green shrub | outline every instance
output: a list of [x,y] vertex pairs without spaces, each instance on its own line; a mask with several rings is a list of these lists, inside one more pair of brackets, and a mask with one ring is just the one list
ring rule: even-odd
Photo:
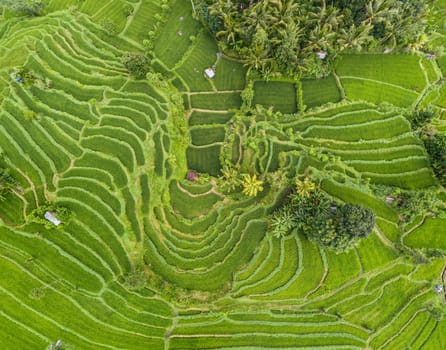
[[117,25],[113,21],[108,18],[104,18],[101,22],[100,24],[102,28],[106,31],[108,35],[115,35],[117,31]]
[[147,277],[144,272],[143,270],[139,269],[135,271],[130,273],[124,277],[124,283],[125,287],[131,290],[139,290],[143,289],[146,285],[147,281]]
[[2,168],[0,165],[0,202],[5,199],[5,195],[9,193],[13,188],[17,186],[17,183],[15,179],[10,175],[9,170],[10,169]]
[[430,157],[432,167],[436,176],[442,185],[446,185],[446,136],[440,135],[433,135],[429,136],[426,136],[423,138],[424,144],[428,153]]
[[42,224],[48,229],[55,228],[55,225],[45,218],[45,212],[53,212],[56,218],[61,221],[61,224],[57,226],[58,229],[62,229],[66,223],[70,220],[73,214],[69,209],[61,206],[54,203],[49,202],[45,202],[45,203],[32,211],[27,217],[27,221],[31,223],[35,223]]
[[128,52],[123,56],[121,60],[124,65],[128,71],[131,75],[138,79],[144,79],[149,71],[150,67],[150,62],[149,58],[142,54],[133,52]]
[[13,13],[17,15],[30,16],[39,16],[44,14],[44,8],[46,7],[47,3],[43,1],[39,0],[0,0],[0,8],[3,7],[7,8]]

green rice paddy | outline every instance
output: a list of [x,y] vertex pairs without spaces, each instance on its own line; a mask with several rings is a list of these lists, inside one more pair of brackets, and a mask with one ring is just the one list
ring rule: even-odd
[[[191,1],[120,0],[98,1],[50,0],[46,18],[26,19],[0,18],[0,165],[8,168],[19,185],[0,204],[0,349],[48,349],[60,339],[66,349],[441,349],[445,347],[446,323],[430,307],[444,302],[432,289],[439,282],[445,258],[433,257],[421,264],[402,252],[402,246],[416,253],[428,250],[446,251],[444,219],[422,218],[411,226],[402,226],[395,209],[364,186],[364,182],[410,189],[425,189],[438,185],[420,140],[413,132],[402,108],[410,108],[430,98],[435,107],[444,108],[444,87],[435,88],[443,79],[444,57],[432,62],[420,55],[394,54],[344,55],[331,76],[321,80],[302,80],[301,85],[306,112],[298,113],[298,81],[255,81],[253,102],[280,113],[268,120],[258,119],[234,128],[235,111],[243,104],[240,94],[246,84],[246,68],[234,59],[218,55],[217,44],[192,15]],[[224,194],[213,177],[221,174],[221,157],[225,151],[243,167],[254,167],[265,176],[281,168],[300,174],[312,173],[322,189],[335,198],[372,208],[378,218],[375,232],[349,252],[338,254],[323,250],[296,232],[281,238],[271,236],[267,218],[283,194],[269,183],[257,198]],[[154,31],[152,66],[167,84],[130,78],[119,58],[128,51],[141,52],[149,31]],[[74,216],[61,229],[28,222],[27,215],[50,200],[71,210]],[[14,82],[8,74],[19,64],[36,75],[40,82],[31,86]],[[109,35],[101,27],[105,18],[116,24],[116,34]],[[198,171],[201,184],[185,180],[188,170]],[[215,66],[215,79],[204,78],[204,69]],[[134,284],[141,276],[148,282],[143,287]],[[252,140],[251,149],[241,147],[245,140]],[[236,141],[227,148],[232,135]],[[36,118],[26,118],[32,110]]]

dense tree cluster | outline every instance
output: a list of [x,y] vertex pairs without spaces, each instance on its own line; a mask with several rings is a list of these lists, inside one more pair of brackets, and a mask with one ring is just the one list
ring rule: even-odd
[[375,223],[375,216],[372,210],[361,206],[348,203],[336,203],[325,193],[315,188],[305,194],[297,192],[291,194],[287,203],[273,215],[271,226],[274,235],[279,236],[287,233],[294,229],[304,234],[311,240],[326,248],[340,252],[350,249],[359,239],[367,237],[373,230]]
[[45,6],[47,5],[46,2],[39,0],[0,0],[0,9],[5,8],[9,9],[12,13],[16,15],[33,16],[39,16],[43,14]]
[[121,58],[122,62],[130,74],[137,79],[141,79],[145,78],[150,69],[150,61],[148,57],[142,54],[133,52],[128,52]]
[[446,187],[446,136],[437,134],[432,135],[424,135],[423,139],[425,147],[430,157],[431,165],[436,176],[442,185]]
[[300,74],[322,76],[328,72],[333,59],[340,52],[346,49],[358,49],[378,47],[418,46],[424,42],[430,8],[427,1],[421,0],[333,0],[311,1],[275,0],[246,1],[218,0],[200,0],[196,6],[199,16],[219,41],[222,48],[225,52],[241,58],[250,69],[254,69],[267,77],[278,72],[289,75]]
[[5,196],[10,192],[11,192],[13,188],[17,186],[17,184],[14,178],[10,175],[9,170],[0,166],[0,201],[5,200]]

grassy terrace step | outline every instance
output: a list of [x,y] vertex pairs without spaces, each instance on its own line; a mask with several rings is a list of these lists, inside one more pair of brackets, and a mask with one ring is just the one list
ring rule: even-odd
[[285,124],[283,128],[292,127],[294,131],[305,131],[308,127],[316,125],[339,126],[353,126],[376,120],[383,120],[396,115],[396,112],[384,113],[380,112],[374,109],[363,109],[359,110],[351,111],[337,113],[329,116],[316,114],[299,118],[294,122]]
[[397,86],[385,84],[380,81],[368,80],[361,78],[345,76],[340,78],[346,94],[346,97],[351,100],[365,100],[377,104],[383,102],[387,102],[399,107],[404,107],[411,106],[416,100],[418,96],[416,92]]
[[235,92],[223,92],[216,94],[197,94],[191,95],[192,108],[197,109],[222,110],[227,110],[239,108],[241,106],[242,102],[241,98],[239,93]]
[[385,138],[391,138],[404,133],[410,131],[410,126],[404,118],[400,116],[396,116],[384,120],[372,121],[367,122],[356,125],[341,126],[313,126],[307,129],[302,135],[304,137],[317,137],[323,139],[334,139],[342,141],[350,141],[371,140]]
[[[185,56],[181,60],[182,65],[177,68],[176,71],[184,81],[190,91],[204,91],[212,89],[212,85],[209,79],[205,78],[204,70],[215,65],[217,62],[217,55],[218,49],[214,40],[207,31],[203,31],[198,34],[195,42],[191,45],[191,51],[186,52]],[[225,72],[215,70],[216,76],[225,74]]]
[[215,222],[218,214],[217,211],[212,211],[211,213],[200,219],[188,220],[184,220],[184,217],[172,211],[170,207],[163,211],[162,215],[157,207],[154,211],[158,221],[164,221],[169,224],[169,226],[178,230],[185,235],[190,234],[195,235],[198,233],[200,234],[207,231],[211,225]]
[[111,190],[102,184],[102,183],[95,179],[78,177],[63,177],[58,183],[59,188],[61,189],[69,187],[72,188],[79,188],[80,190],[84,190],[98,198],[113,210],[116,215],[120,215],[122,210],[122,205],[118,198],[116,198],[116,195],[110,191]]
[[417,91],[421,91],[425,84],[425,78],[419,63],[421,58],[416,55],[404,55],[400,54],[396,55],[368,54],[363,55],[359,54],[350,54],[348,55],[343,55],[336,68],[336,71],[339,76],[351,76],[377,80],[390,84]]
[[132,133],[126,130],[123,126],[115,127],[106,126],[102,126],[97,128],[87,128],[84,132],[83,136],[87,138],[91,136],[103,136],[114,139],[116,141],[122,142],[132,149],[136,163],[139,165],[143,165],[145,162],[145,156],[143,150],[144,146],[136,136]]
[[[260,296],[256,297],[256,299],[265,300],[275,300],[298,299],[305,297],[307,293],[311,292],[318,288],[318,285],[325,274],[322,257],[319,250],[316,245],[310,242],[304,237],[300,237],[302,247],[300,251],[302,257],[299,261],[299,265],[294,276],[276,290],[272,291],[270,295]],[[289,256],[288,259],[292,259]]]
[[224,141],[226,133],[226,128],[222,126],[213,126],[205,127],[201,126],[196,128],[190,128],[191,140],[192,138],[192,144],[196,146],[200,146],[218,143]]
[[129,19],[130,23],[124,30],[121,34],[137,42],[141,42],[142,40],[146,38],[147,30],[148,30],[147,25],[153,28],[157,24],[156,18],[156,14],[160,12],[160,3],[155,0],[141,0],[139,4],[135,4],[135,11],[132,17]]
[[223,199],[214,193],[199,195],[191,196],[181,190],[177,182],[176,181],[172,181],[169,187],[170,188],[171,204],[173,209],[178,212],[183,216],[187,218],[192,218],[197,216],[204,215],[219,201]]
[[337,102],[341,100],[341,92],[340,92],[335,79],[331,74],[328,78],[320,79],[302,80],[302,87],[304,104],[309,108],[325,104],[330,102],[333,103]]
[[193,111],[188,120],[190,126],[213,124],[226,124],[232,117],[234,113],[226,112],[217,113],[215,112]]
[[[261,210],[252,210],[245,213],[239,213],[231,217],[227,220],[220,221],[217,225],[222,227],[216,227],[215,232],[219,234],[215,236],[213,240],[205,244],[207,239],[203,242],[199,242],[198,247],[190,243],[189,249],[181,249],[181,247],[169,247],[168,241],[164,243],[168,249],[167,249],[159,242],[157,246],[159,251],[165,258],[167,262],[175,266],[179,269],[199,271],[205,271],[212,268],[214,264],[224,264],[225,260],[229,254],[233,253],[231,249],[237,246],[247,238],[243,236],[243,232],[250,221],[255,220],[255,216]],[[164,231],[164,236],[169,237],[169,233]]]
[[[251,220],[242,231],[243,238],[238,244],[237,248],[227,255],[223,264],[217,265],[203,272],[187,273],[179,273],[173,268],[166,264],[166,261],[159,255],[153,242],[147,242],[148,250],[145,256],[146,261],[151,263],[153,270],[163,275],[167,278],[187,288],[198,288],[204,290],[216,290],[222,287],[230,278],[233,272],[252,256],[248,248],[253,244],[257,244],[263,236],[266,229],[265,223],[258,220]],[[150,227],[148,222],[146,222],[146,232],[151,232]]]
[[262,104],[267,108],[271,106],[276,110],[285,113],[295,113],[297,110],[297,104],[296,97],[297,99],[296,86],[292,83],[270,81],[272,82],[257,81],[254,85],[254,97],[253,104]]
[[220,174],[220,169],[221,167],[219,159],[221,149],[221,145],[217,144],[218,145],[209,145],[204,147],[202,146],[197,147],[193,146],[188,147],[186,158],[187,156],[188,167],[193,170],[200,172],[208,173],[211,175],[215,176]]
[[[93,292],[98,292],[103,286],[104,281],[102,277],[88,267],[83,263],[70,255],[57,245],[46,239],[39,240],[39,238],[32,234],[18,231],[12,231],[2,228],[1,243],[11,245],[37,260],[47,269],[57,276],[63,276],[65,270],[67,274],[64,278],[69,284],[76,285],[83,290]],[[54,259],[60,260],[60,264],[53,264]],[[26,244],[30,241],[34,242],[32,245]]]
[[438,219],[426,218],[422,226],[418,228],[405,237],[404,242],[411,247],[418,248],[427,248],[446,249],[446,243],[442,234],[444,225],[446,220],[442,219]]
[[279,263],[269,276],[266,276],[257,282],[250,280],[251,284],[238,293],[238,295],[265,295],[277,293],[277,290],[283,287],[298,273],[302,267],[299,264],[301,259],[300,259],[299,254],[303,254],[303,252],[299,250],[298,241],[293,237],[289,237],[286,240],[282,240],[280,250],[281,255]]
[[190,2],[178,0],[173,3],[172,11],[169,15],[168,19],[158,37],[156,41],[155,50],[155,55],[160,58],[167,67],[172,68],[181,58],[188,49],[191,43],[189,39],[191,35],[196,35],[199,30],[200,26],[199,22],[193,19],[190,15],[192,8]]
[[35,162],[19,144],[13,139],[5,128],[0,125],[0,133],[3,137],[0,138],[0,144],[7,159],[14,159],[15,166],[12,172],[16,177],[18,182],[25,188],[32,186],[39,187],[45,183],[44,176],[40,168]]
[[116,74],[112,75],[112,72],[109,72],[108,76],[103,76],[96,67],[93,73],[91,69],[86,72],[82,71],[86,68],[81,68],[80,62],[76,60],[73,61],[77,63],[77,65],[71,63],[63,56],[63,52],[56,47],[49,48],[49,47],[41,42],[37,46],[37,52],[40,58],[48,64],[51,68],[51,69],[62,73],[66,77],[77,81],[84,85],[101,86],[109,86],[114,89],[118,89],[124,85],[125,81],[123,77]]
[[113,158],[118,160],[122,166],[126,168],[128,171],[133,172],[137,163],[134,150],[126,143],[111,137],[100,135],[96,135],[94,136],[90,136],[83,138],[81,145],[84,147],[96,152],[100,152]]
[[[25,312],[30,316],[26,321],[31,327],[53,336],[61,330],[66,312],[76,313],[77,317],[65,326],[68,339],[75,340],[76,336],[80,338],[81,342],[90,343],[86,348],[90,348],[94,344],[112,344],[118,347],[125,347],[125,343],[134,342],[132,348],[142,348],[143,343],[156,345],[160,343],[160,339],[142,334],[137,331],[129,331],[114,325],[115,321],[111,320],[108,324],[100,319],[106,315],[104,312],[100,314],[92,308],[91,311],[82,307],[79,301],[50,286],[45,291],[44,297],[40,300],[31,302],[28,293],[33,288],[41,286],[41,282],[30,274],[23,271],[17,265],[5,260],[2,264],[2,283],[6,281],[5,273],[13,273],[22,277],[16,281],[7,280],[9,282],[2,284],[1,292],[6,312],[15,315]],[[44,301],[49,298],[55,303],[51,306]],[[80,333],[83,327],[88,327],[89,331]],[[9,292],[4,289],[6,287],[14,292]],[[119,338],[127,336],[125,341]]]

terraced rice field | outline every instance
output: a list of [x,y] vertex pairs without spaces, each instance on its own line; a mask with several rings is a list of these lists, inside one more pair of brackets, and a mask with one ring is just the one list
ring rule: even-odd
[[[400,253],[399,246],[444,249],[442,221],[430,219],[405,232],[398,224],[398,215],[392,208],[360,184],[366,181],[409,189],[427,188],[437,184],[420,140],[413,133],[401,109],[378,105],[383,101],[405,108],[425,103],[443,77],[437,63],[415,55],[345,55],[333,75],[324,80],[302,81],[303,99],[309,110],[297,115],[297,83],[256,82],[254,102],[282,112],[279,118],[258,121],[238,130],[233,126],[235,115],[242,102],[240,93],[246,86],[244,65],[218,53],[217,44],[193,17],[190,1],[168,1],[169,10],[162,10],[160,2],[152,0],[127,1],[51,0],[45,18],[0,21],[0,134],[1,166],[7,166],[19,185],[0,205],[0,348],[49,349],[59,338],[64,346],[79,349],[401,349],[444,349],[446,323],[428,311],[428,304],[442,301],[432,290],[444,266],[443,258],[432,258],[427,264],[418,264]],[[281,168],[302,174],[309,171],[318,177],[321,188],[334,197],[372,208],[378,217],[376,232],[348,253],[337,254],[322,250],[297,232],[278,239],[269,233],[267,218],[283,192],[268,185],[257,198],[222,193],[214,178],[199,184],[184,180],[188,169],[216,176],[221,172],[220,158],[231,135],[239,142],[229,151],[233,160],[245,166],[249,155],[260,173],[269,174]],[[152,68],[162,74],[162,81],[135,80],[129,77],[119,58],[128,51],[143,52],[142,41],[152,29],[155,33]],[[74,215],[62,230],[28,222],[27,216],[49,199],[71,210]],[[40,83],[28,85],[15,82],[8,75],[13,67],[20,65],[37,76]],[[116,34],[108,35],[100,25],[105,18],[116,24]],[[258,136],[250,155],[241,146],[249,137]],[[216,79],[204,78],[204,69],[215,65]],[[148,281],[143,288],[133,282],[142,276]],[[433,99],[440,108],[443,104],[439,94]],[[128,5],[134,14],[125,16]],[[79,10],[66,10],[75,4]]]

